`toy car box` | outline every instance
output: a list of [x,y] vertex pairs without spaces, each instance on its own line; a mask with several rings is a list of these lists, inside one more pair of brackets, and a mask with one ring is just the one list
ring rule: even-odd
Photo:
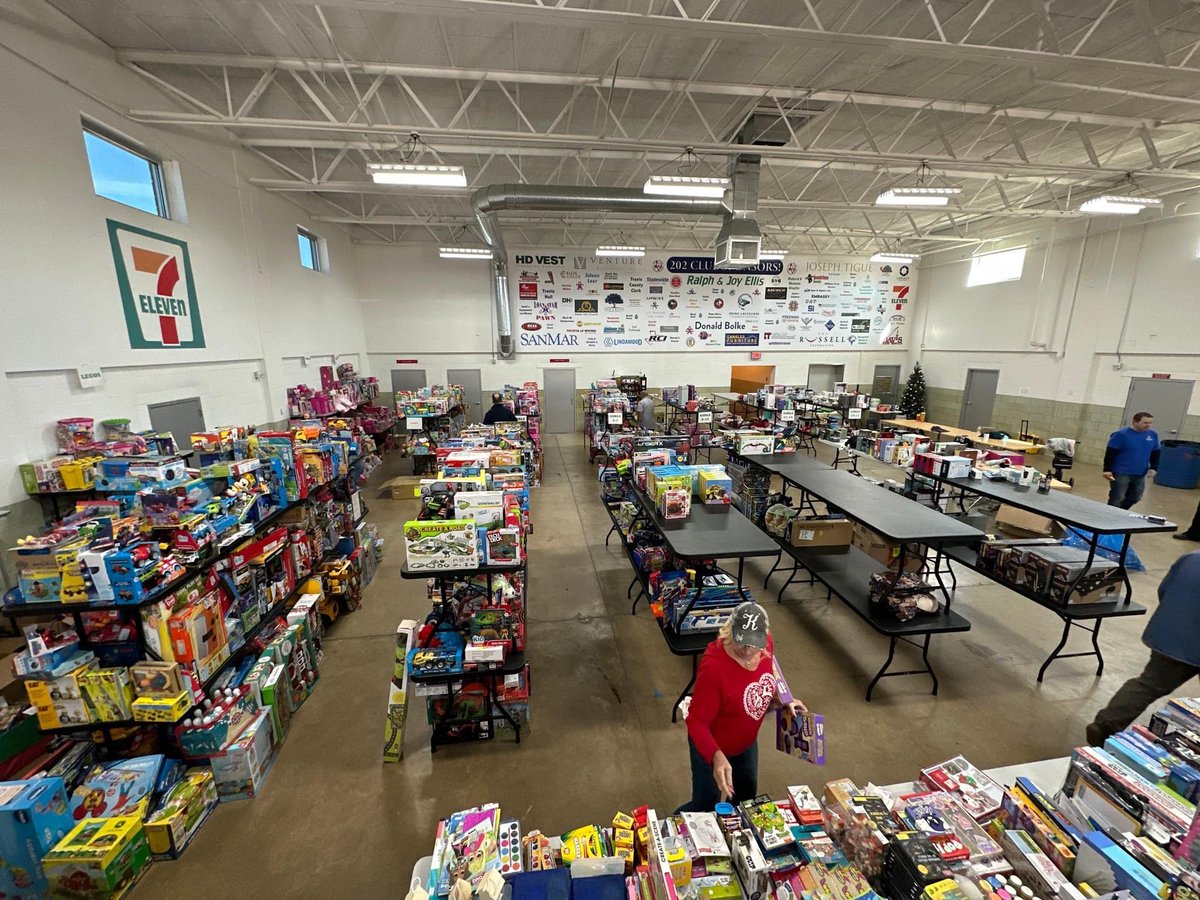
[[0,783],[0,858],[4,863],[0,868],[0,896],[22,900],[38,900],[49,895],[49,887],[43,870],[42,857],[75,825],[69,813],[63,778],[47,777],[31,780]]
[[115,900],[126,895],[135,883],[149,861],[149,850],[140,815],[87,820],[80,823],[42,858],[52,897],[71,897],[75,900]]
[[221,753],[210,760],[218,794],[222,802],[255,797],[260,792],[267,777],[274,759],[272,727],[269,714],[263,710],[237,739]]
[[409,570],[416,571],[434,571],[476,567],[479,563],[479,555],[475,521],[469,519],[434,521],[411,520],[405,523],[404,532]]
[[733,488],[731,479],[722,468],[720,472],[714,471],[702,470],[698,473],[696,494],[702,503],[708,505],[727,505],[731,503]]
[[146,819],[144,828],[150,852],[157,858],[178,858],[206,820],[219,801],[212,769],[197,767],[188,770],[180,781],[169,790],[156,810]]

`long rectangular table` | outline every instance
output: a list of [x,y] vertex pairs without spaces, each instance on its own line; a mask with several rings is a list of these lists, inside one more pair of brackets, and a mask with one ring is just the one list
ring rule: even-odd
[[[695,504],[688,519],[674,520],[663,519],[646,493],[630,483],[628,493],[640,508],[630,530],[640,527],[652,527],[661,534],[668,549],[676,556],[689,561],[736,559],[739,593],[743,586],[744,562],[746,558],[776,555],[778,551],[773,541],[739,512],[728,506]],[[677,720],[679,703],[688,695],[696,679],[699,658],[713,638],[712,633],[679,634],[664,621],[658,621],[658,627],[672,655],[690,657],[692,674],[672,709],[672,723]],[[648,578],[635,566],[635,577],[627,591],[627,597],[635,584],[640,584],[640,591],[633,599],[631,614],[635,614],[639,598],[648,597]],[[611,506],[609,512],[614,528],[620,534],[631,564],[635,563],[628,547],[627,535],[620,530]],[[700,596],[702,589],[700,583],[684,611],[686,616]]]
[[933,436],[939,436],[946,440],[951,440],[961,437],[969,438],[974,445],[993,449],[1024,453],[1028,455],[1035,455],[1041,452],[1043,445],[1035,444],[1031,442],[1012,439],[994,439],[981,437],[978,432],[934,423],[903,418],[890,420],[889,426],[908,431],[914,431]]
[[[933,501],[940,504],[945,494],[947,505],[956,502],[965,509],[965,495],[970,494],[987,498],[1058,522],[1079,531],[1089,544],[1086,565],[1074,579],[1063,600],[1057,601],[999,578],[979,565],[977,556],[974,552],[948,551],[942,556],[988,577],[1055,613],[1063,622],[1063,630],[1058,644],[1039,670],[1037,681],[1042,682],[1047,669],[1055,659],[1093,656],[1097,658],[1097,677],[1103,673],[1104,663],[1098,641],[1099,631],[1104,618],[1145,615],[1145,607],[1132,602],[1132,586],[1125,566],[1132,534],[1177,531],[1177,524],[1166,521],[1153,521],[1145,516],[1062,491],[1039,492],[1031,487],[1023,488],[1011,482],[978,477],[949,479],[925,475],[935,486]],[[1099,552],[1100,535],[1123,535],[1116,562],[1126,591],[1122,600],[1072,604],[1068,601],[1075,588],[1088,574]],[[1063,653],[1073,626],[1090,634],[1092,650],[1083,652]],[[940,555],[935,570],[941,572]],[[1090,628],[1083,622],[1094,622]]]
[[[944,591],[947,602],[940,612],[901,623],[888,613],[873,609],[867,595],[871,576],[889,569],[856,547],[848,547],[845,553],[821,554],[796,548],[784,539],[773,537],[779,549],[779,557],[764,581],[766,587],[786,553],[793,561],[791,573],[776,595],[781,603],[784,591],[794,582],[801,566],[809,573],[809,584],[819,581],[831,596],[835,596],[876,631],[890,640],[886,661],[868,685],[865,698],[869,702],[879,679],[901,675],[928,674],[933,682],[933,695],[938,691],[938,678],[929,660],[929,646],[932,635],[968,631],[971,622],[951,609],[949,593]],[[984,536],[975,528],[854,475],[819,464],[784,462],[775,457],[746,457],[784,480],[785,493],[789,484],[802,492],[801,506],[813,507],[812,497],[902,546],[895,568],[902,572],[908,544],[936,547],[977,544]],[[921,649],[924,668],[896,672],[890,671],[897,643],[903,641]]]

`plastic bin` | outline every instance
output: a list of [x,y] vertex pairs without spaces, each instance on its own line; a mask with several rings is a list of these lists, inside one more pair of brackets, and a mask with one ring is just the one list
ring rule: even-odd
[[1167,440],[1162,442],[1162,446],[1159,463],[1154,479],[1155,484],[1167,487],[1183,489],[1193,489],[1200,485],[1200,442],[1177,440]]

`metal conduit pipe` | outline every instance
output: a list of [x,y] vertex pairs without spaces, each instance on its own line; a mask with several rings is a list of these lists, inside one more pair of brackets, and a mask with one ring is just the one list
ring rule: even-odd
[[599,211],[662,214],[691,214],[705,216],[720,216],[726,211],[722,201],[654,196],[635,189],[514,184],[498,184],[479,189],[471,197],[483,239],[493,250],[493,299],[495,306],[498,337],[498,357],[509,360],[515,353],[507,280],[507,253],[498,215],[502,211]]

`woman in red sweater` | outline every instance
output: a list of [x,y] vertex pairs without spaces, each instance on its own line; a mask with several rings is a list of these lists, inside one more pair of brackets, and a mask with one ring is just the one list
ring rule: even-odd
[[[767,711],[780,704],[773,660],[773,640],[769,633],[767,612],[755,602],[740,603],[701,659],[687,718],[692,778],[692,799],[679,811],[709,812],[722,800],[742,801],[757,796],[758,732]],[[798,701],[792,701],[793,713],[807,709]]]

